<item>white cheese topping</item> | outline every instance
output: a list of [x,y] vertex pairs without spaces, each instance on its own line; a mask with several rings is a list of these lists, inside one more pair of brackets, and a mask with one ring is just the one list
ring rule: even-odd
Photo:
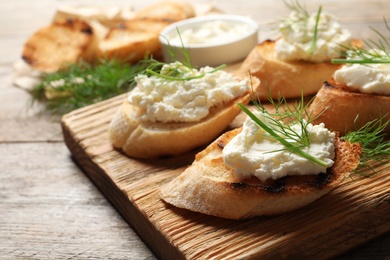
[[[311,142],[310,147],[303,148],[302,150],[319,159],[324,161],[328,167],[323,167],[300,156],[284,150],[284,146],[273,138],[255,123],[249,116],[244,123],[242,132],[233,138],[223,149],[223,159],[226,165],[234,169],[234,174],[237,179],[242,180],[254,176],[263,181],[270,179],[276,180],[287,175],[307,175],[318,174],[326,171],[326,168],[331,167],[333,163],[335,135],[324,127],[324,124],[316,125],[309,124],[307,128]],[[267,119],[259,112],[254,112],[259,119],[266,123]],[[301,129],[300,125],[293,125],[294,132],[301,133]]]
[[[248,92],[250,88],[250,83],[248,79],[240,81],[235,80],[232,75],[224,71],[219,70],[212,73],[213,67],[205,67],[198,70],[189,68],[178,62],[164,65],[161,72],[161,76],[153,76],[139,75],[135,78],[137,85],[130,93],[128,100],[132,104],[140,108],[140,120],[152,122],[196,122],[206,117],[209,113],[210,108],[222,105]],[[200,77],[189,80],[168,80],[162,77],[169,74],[173,71],[179,71],[182,78],[195,77],[201,75],[205,75]]]
[[[390,95],[390,64],[347,64],[342,66],[339,70],[335,71],[334,76],[335,80],[338,82],[356,90],[362,93],[386,95]],[[380,53],[380,51],[376,50],[370,50],[373,52]]]
[[247,35],[256,29],[247,24],[239,23],[232,24],[222,20],[213,21],[202,23],[199,27],[189,28],[184,29],[180,31],[180,35],[177,35],[173,38],[168,40],[171,44],[181,46],[182,43],[185,46],[197,44],[216,44],[220,43],[227,42],[240,38],[242,36]]
[[317,38],[315,47],[313,53],[310,53],[310,49],[312,44],[317,15],[317,12],[307,17],[300,12],[293,11],[285,22],[282,22],[279,27],[282,37],[276,41],[275,49],[276,57],[281,60],[301,60],[318,63],[328,61],[333,58],[340,57],[342,49],[341,46],[346,46],[350,45],[351,39],[351,34],[346,30],[342,29],[338,21],[331,15],[325,12],[321,12],[317,28]]

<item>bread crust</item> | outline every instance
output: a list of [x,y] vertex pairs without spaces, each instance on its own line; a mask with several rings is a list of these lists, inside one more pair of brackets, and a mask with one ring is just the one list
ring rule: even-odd
[[118,59],[127,62],[133,63],[152,55],[156,60],[162,57],[158,35],[168,25],[174,22],[195,16],[195,12],[191,4],[182,1],[178,2],[172,1],[163,1],[158,3],[148,6],[138,12],[132,19],[118,23],[117,21],[105,21],[104,25],[98,21],[74,15],[64,14],[56,15],[52,24],[42,28],[34,33],[25,43],[22,53],[22,59],[35,70],[51,73],[66,68],[69,64],[73,64],[83,60],[89,62],[96,62],[99,58],[114,59]]
[[[198,122],[186,123],[164,123],[156,122],[156,123],[140,121],[137,116],[138,112],[138,108],[126,101],[121,106],[116,113],[109,127],[109,135],[111,142],[115,148],[121,149],[126,155],[136,158],[148,159],[183,154],[203,145],[208,144],[221,134],[241,111],[237,104],[239,102],[243,104],[248,104],[250,100],[250,93],[246,94],[220,106],[211,108],[209,115],[205,118]],[[258,78],[251,78],[254,90],[259,83]]]
[[22,53],[22,59],[33,68],[45,72],[53,72],[65,67],[71,63],[75,63],[82,59],[85,60],[91,60],[96,47],[94,44],[94,32],[91,26],[83,20],[75,18],[76,19],[66,19],[54,22],[54,23],[39,30],[30,37],[25,44]]
[[222,158],[222,149],[232,138],[240,132],[242,128],[237,128],[222,135],[204,150],[196,155],[195,161],[184,172],[160,189],[160,195],[163,200],[177,207],[209,215],[231,219],[244,219],[264,215],[272,215],[281,214],[305,206],[319,198],[338,186],[359,163],[360,154],[362,150],[360,145],[341,141],[337,136],[335,146],[335,163],[327,172],[319,175],[297,176],[287,176],[278,180],[263,183],[255,177],[240,182],[233,176],[233,170],[225,165]]
[[257,90],[259,96],[262,100],[266,100],[270,97],[277,98],[279,95],[286,98],[296,98],[301,97],[302,94],[306,96],[315,94],[321,87],[324,81],[328,80],[340,66],[329,62],[318,63],[314,63],[303,61],[283,61],[276,58],[275,53],[275,41],[271,40],[266,40],[255,47],[244,61],[239,70],[242,72],[246,72],[250,71],[253,75],[259,78],[262,82],[260,86]]
[[195,12],[191,5],[185,2],[164,1],[146,7],[138,12],[133,19],[122,23],[116,27],[110,28],[105,38],[100,42],[97,56],[110,59],[114,58],[126,61],[132,63],[147,57],[148,55],[158,59],[162,57],[159,39],[159,34],[165,27],[174,22],[189,18],[195,16]]
[[[317,124],[323,122],[327,128],[344,134],[351,131],[356,131],[368,122],[383,117],[384,122],[390,120],[390,96],[367,94],[353,91],[348,87],[337,82],[332,78],[325,82],[310,106],[310,110],[312,111],[312,118],[319,116],[313,121]],[[384,130],[390,133],[390,124]]]

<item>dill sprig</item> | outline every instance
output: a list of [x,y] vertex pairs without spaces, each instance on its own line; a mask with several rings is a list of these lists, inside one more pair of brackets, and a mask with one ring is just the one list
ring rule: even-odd
[[309,54],[313,54],[315,50],[317,40],[318,28],[320,17],[322,11],[322,7],[321,4],[317,12],[315,25],[313,33],[313,36],[311,45],[309,49]]
[[[306,7],[301,4],[299,0],[290,0],[292,1],[283,0],[283,2],[287,7],[290,11],[294,11],[299,14],[299,18],[301,18],[297,21],[306,23],[310,16],[309,12],[308,12]],[[276,21],[276,22],[278,25],[283,23],[284,24],[292,24],[288,21],[290,21],[290,17],[284,17],[286,18],[281,18]],[[291,25],[287,25],[289,26],[278,28],[281,29],[286,29],[291,27]]]
[[[375,40],[372,39],[363,41],[365,48],[361,47],[354,46],[351,48],[342,47],[346,50],[344,54],[346,58],[338,58],[332,59],[331,63],[338,64],[385,64],[390,63],[390,52],[389,54],[390,46],[390,37],[386,36],[376,29],[370,26],[370,28],[373,32],[378,35],[379,39]],[[390,27],[386,19],[383,17],[387,31],[390,32]]]
[[[310,137],[306,127],[318,117],[317,115],[314,119],[307,109],[312,100],[311,100],[305,104],[304,99],[302,94],[301,100],[290,105],[284,97],[279,97],[275,103],[271,98],[269,100],[275,109],[274,113],[269,112],[258,99],[252,99],[252,101],[266,119],[263,122],[246,107],[240,103],[238,105],[249,117],[269,134],[273,138],[282,144],[285,148],[285,150],[298,155],[321,166],[326,167],[327,165],[325,162],[313,156],[301,149],[310,146]],[[301,132],[297,132],[292,126],[299,123]]]
[[[269,98],[269,101],[275,110],[273,113],[269,112],[257,98],[252,98],[252,101],[256,107],[262,114],[265,119],[263,122],[246,107],[240,103],[238,105],[249,117],[269,134],[273,138],[282,144],[287,151],[298,155],[322,166],[326,167],[325,162],[314,157],[302,150],[302,148],[310,146],[310,136],[307,130],[307,126],[319,117],[321,113],[314,117],[308,108],[312,102],[313,98],[306,103],[302,95],[300,100],[290,105],[285,98],[279,97],[276,102]],[[369,163],[374,161],[379,162],[385,161],[390,159],[390,135],[383,130],[390,124],[390,120],[384,121],[388,114],[386,114],[379,118],[367,123],[359,129],[350,132],[341,137],[342,140],[347,140],[352,143],[360,143],[362,146],[362,152],[360,158],[359,165],[355,171],[358,173],[365,169],[370,169],[374,172]],[[290,126],[300,124],[300,133]]]
[[360,159],[359,165],[355,172],[360,173],[364,170],[369,169],[373,172],[376,172],[370,166],[370,162],[376,161],[377,162],[381,162],[385,160],[389,160],[390,156],[390,145],[389,136],[384,130],[390,123],[390,118],[388,121],[384,121],[385,117],[389,114],[385,114],[385,115],[377,119],[371,121],[367,123],[363,126],[355,131],[347,132],[342,138],[343,140],[347,140],[353,143],[357,142],[361,144],[363,150]]
[[139,61],[143,64],[144,69],[143,69],[136,74],[143,74],[149,76],[147,77],[154,76],[159,77],[164,79],[168,81],[186,81],[201,78],[208,74],[213,73],[222,69],[227,65],[223,64],[207,72],[201,73],[197,75],[193,76],[186,76],[186,72],[192,68],[185,65],[181,63],[183,65],[182,69],[180,66],[173,66],[169,68],[162,71],[163,66],[167,64],[163,62],[151,58],[151,59]]
[[54,114],[62,115],[76,109],[128,92],[134,86],[134,75],[139,71],[144,69],[143,64],[130,65],[126,63],[115,60],[102,60],[97,64],[93,65],[86,62],[81,62],[76,64],[72,64],[66,69],[53,73],[45,75],[40,83],[35,86],[32,90],[32,104],[37,101],[42,102],[47,110]]
[[[289,29],[295,23],[300,23],[307,24],[310,17],[310,14],[305,6],[302,5],[299,0],[292,0],[290,1],[283,1],[286,6],[292,11],[297,13],[299,18],[298,20],[294,21],[292,21],[290,17],[280,19],[277,21],[279,25],[284,23],[285,27],[281,26],[278,27],[279,31]],[[313,30],[313,34],[310,47],[308,51],[309,55],[314,53],[318,37],[318,28],[321,15],[322,11],[322,6],[320,5],[317,11],[316,17],[316,21]]]
[[226,67],[226,64],[223,64],[217,67],[210,71],[194,76],[187,76],[187,72],[195,68],[191,65],[190,56],[190,48],[185,47],[178,28],[176,28],[181,44],[180,53],[183,55],[184,59],[183,61],[178,61],[171,46],[169,41],[165,38],[167,42],[168,46],[168,50],[170,55],[173,62],[180,62],[181,66],[174,66],[167,68],[165,67],[164,71],[162,71],[163,68],[167,63],[159,61],[155,59],[151,58],[146,60],[142,60],[141,63],[144,64],[144,69],[137,74],[143,74],[149,76],[147,77],[153,76],[162,78],[168,81],[185,81],[202,78],[207,74],[213,73],[222,69]]

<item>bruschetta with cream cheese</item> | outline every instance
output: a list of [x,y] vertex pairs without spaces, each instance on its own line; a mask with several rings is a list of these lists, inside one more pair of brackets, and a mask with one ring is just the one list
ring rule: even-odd
[[335,188],[357,167],[362,150],[360,144],[341,140],[336,133],[328,131],[323,125],[310,125],[310,135],[314,140],[307,152],[312,154],[324,162],[322,166],[301,157],[281,147],[248,117],[244,123],[243,127],[232,130],[222,135],[202,151],[197,154],[195,160],[184,172],[161,188],[159,193],[164,201],[177,207],[209,215],[230,219],[243,219],[266,215],[279,215],[307,205]]
[[[380,119],[384,122],[390,120],[390,64],[347,64],[335,72],[332,78],[325,82],[313,101],[311,105],[312,114],[318,118],[314,121],[318,123],[323,122],[328,128],[343,134],[357,130],[369,122]],[[384,130],[390,133],[390,125],[387,125]]]
[[266,40],[255,47],[244,61],[240,69],[241,72],[248,71],[253,75],[261,79],[262,83],[257,90],[260,98],[264,100],[270,98],[276,98],[279,96],[287,98],[298,98],[303,94],[306,96],[316,94],[321,87],[324,81],[328,80],[339,66],[338,64],[332,64],[330,59],[342,56],[344,49],[352,44],[357,45],[362,44],[357,40],[353,40],[350,33],[342,27],[335,17],[328,13],[319,11],[310,15],[307,11],[301,8],[295,8],[290,15],[279,24],[278,29],[281,35],[277,40]]
[[[250,92],[259,85],[259,80],[254,77],[247,77],[236,76],[222,70],[209,67],[198,69],[188,67],[179,62],[174,62],[163,66],[159,74],[155,75],[138,75],[136,79],[137,85],[129,94],[128,99],[121,105],[110,124],[109,131],[110,139],[114,147],[120,149],[129,157],[149,159],[159,157],[183,154],[203,145],[207,145],[224,131],[240,112],[237,102],[248,104],[250,100]],[[173,72],[177,75],[172,78]]]

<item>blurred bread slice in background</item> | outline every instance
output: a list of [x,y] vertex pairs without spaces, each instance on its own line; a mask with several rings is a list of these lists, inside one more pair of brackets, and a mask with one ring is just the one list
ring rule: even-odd
[[183,1],[162,1],[144,8],[135,14],[135,18],[148,18],[165,19],[173,21],[178,21],[195,16],[195,11],[192,5],[187,2]]
[[159,56],[160,44],[158,38],[160,31],[170,24],[177,21],[195,16],[195,10],[188,2],[162,1],[144,8],[137,12],[127,9],[110,8],[106,9],[88,7],[72,8],[61,8],[55,15],[51,24],[38,30],[26,41],[22,53],[22,59],[33,69],[43,72],[55,72],[65,67],[69,64],[84,60],[88,62],[92,62],[99,58],[115,58],[131,62],[135,62],[149,55]]
[[94,32],[91,26],[86,22],[80,19],[64,19],[60,21],[57,21],[35,32],[27,41],[24,46],[22,53],[22,59],[34,69],[45,72],[54,72],[64,67],[70,63],[78,62],[80,59],[87,60],[91,60],[96,52],[96,47],[94,43]]
[[110,29],[105,38],[99,43],[99,56],[107,59],[115,58],[128,61],[129,62],[135,62],[149,55],[157,58],[161,57],[160,48],[160,43],[158,38],[159,34],[165,27],[174,22],[193,17],[195,16],[195,10],[190,4],[183,2],[163,1],[146,7],[135,14],[134,18],[120,24]]
[[[351,131],[355,131],[359,129],[369,122],[382,118],[382,122],[387,122],[390,118],[390,96],[374,94],[369,94],[353,91],[345,85],[339,83],[333,77],[325,82],[315,97],[310,107],[313,119],[315,117],[314,124],[324,123],[327,128],[338,132],[343,135]],[[390,123],[383,131],[390,132]]]

